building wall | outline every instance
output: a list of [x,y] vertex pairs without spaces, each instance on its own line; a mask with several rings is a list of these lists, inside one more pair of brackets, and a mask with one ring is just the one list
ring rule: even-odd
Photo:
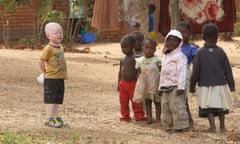
[[[33,31],[35,26],[37,22],[37,17],[35,14],[35,10],[39,8],[41,4],[41,0],[30,0],[30,6],[28,7],[29,6],[20,7],[16,9],[16,12],[10,13],[8,13],[9,20],[8,25],[9,23],[9,28],[10,40],[18,40],[22,37],[27,37],[25,36],[33,35]],[[54,7],[55,9],[63,11],[67,16],[69,13],[68,1],[66,0],[58,0],[58,2]],[[0,27],[0,41],[4,41],[3,40],[2,34],[5,21],[1,18]],[[3,8],[4,7],[0,8],[0,12],[2,12]]]
[[97,41],[106,42],[120,42],[121,38],[125,35],[131,32],[132,31],[134,31],[134,29],[126,23],[120,23],[120,28],[117,30],[108,30],[102,31],[100,32],[98,37],[97,40]]
[[[35,13],[35,9],[36,9],[40,6],[41,2],[41,0],[30,0],[30,7],[25,7],[17,8],[16,12],[11,14],[9,14],[9,18],[10,39],[13,40],[18,40],[22,37],[30,36],[33,35],[33,30],[37,20],[37,18],[34,13]],[[119,30],[105,31],[101,31],[98,36],[97,40],[99,41],[108,42],[119,42],[122,37],[123,36],[128,33],[134,30],[130,28],[129,28],[127,24],[123,23],[122,23],[120,28]],[[68,17],[69,13],[69,5],[68,0],[58,0],[55,6],[54,7],[55,9],[63,11]],[[239,23],[240,19],[240,0],[236,0],[236,8],[238,12],[237,15],[237,20]],[[2,39],[3,26],[3,22],[1,18],[0,27],[0,42],[2,42],[3,38]],[[157,1],[155,0],[151,0],[152,2]],[[0,12],[2,8],[0,6]]]

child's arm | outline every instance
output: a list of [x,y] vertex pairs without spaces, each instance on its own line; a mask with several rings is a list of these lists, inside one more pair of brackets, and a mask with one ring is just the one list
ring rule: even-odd
[[140,66],[137,70],[137,76],[138,78],[141,72]]
[[157,66],[159,70],[159,73],[161,71],[162,61],[162,59],[160,57],[159,59],[156,63]]
[[182,57],[177,61],[177,65],[178,79],[177,91],[177,95],[181,95],[184,94],[185,90],[186,81],[187,77],[186,79],[187,69],[187,59],[184,55],[184,57]]
[[39,61],[39,65],[42,72],[43,73],[45,74],[46,73],[45,62],[44,60],[40,59]]
[[120,65],[118,75],[117,87],[117,91],[119,91],[119,83],[121,79],[121,72],[122,64],[122,60],[120,60]]
[[235,82],[233,76],[232,69],[227,56],[228,55],[224,54],[225,56],[225,62],[224,60],[225,63],[224,72],[225,70],[224,74],[225,72],[225,77],[229,86],[229,87],[231,91],[235,91]]

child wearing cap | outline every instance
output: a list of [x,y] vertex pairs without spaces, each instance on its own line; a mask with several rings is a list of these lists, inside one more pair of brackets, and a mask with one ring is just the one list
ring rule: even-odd
[[183,39],[181,33],[176,30],[171,30],[165,38],[163,52],[164,54],[160,76],[159,94],[162,95],[162,99],[161,103],[162,109],[162,117],[163,123],[165,127],[166,132],[179,132],[186,131],[189,127],[189,116],[187,110],[185,96],[186,77],[187,71],[187,58],[182,52],[180,47],[181,47]]

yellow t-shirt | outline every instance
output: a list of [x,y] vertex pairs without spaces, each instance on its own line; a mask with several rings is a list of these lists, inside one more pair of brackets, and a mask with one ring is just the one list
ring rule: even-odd
[[67,77],[67,69],[66,62],[64,56],[64,52],[62,47],[60,48],[56,48],[49,45],[48,45],[44,47],[40,56],[40,59],[45,61],[46,72],[44,76],[45,78],[54,79],[66,79]]

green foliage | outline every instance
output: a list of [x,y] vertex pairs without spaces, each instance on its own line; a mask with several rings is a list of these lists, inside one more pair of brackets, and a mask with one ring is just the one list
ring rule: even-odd
[[24,37],[22,38],[17,42],[20,44],[25,44],[23,45],[28,44],[26,45],[31,45],[35,42],[34,41],[32,38],[28,38]]
[[22,134],[12,133],[10,133],[6,131],[7,132],[2,132],[0,135],[0,143],[3,144],[29,144],[29,142],[26,135]]
[[68,47],[68,45],[70,40],[70,36],[69,36],[68,32],[64,31],[63,34],[63,39],[62,43],[64,47]]
[[234,32],[236,36],[240,36],[240,23],[235,23],[234,26]]
[[75,4],[78,6],[83,6],[85,1],[86,0],[75,0]]
[[89,136],[84,140],[83,144],[91,144],[93,140],[94,139],[90,136]]
[[41,38],[44,27],[44,26],[46,23],[47,22],[54,22],[63,23],[66,17],[64,13],[62,11],[56,10],[53,7],[53,6],[55,2],[54,0],[42,0],[40,8],[36,10],[37,16],[38,18],[37,29],[35,33],[36,36],[33,36],[37,38],[35,42],[39,43]]
[[53,134],[53,135],[45,131],[41,131],[40,133],[27,135],[20,132],[11,132],[7,130],[2,131],[0,134],[0,144],[47,144],[71,144],[92,144],[94,140],[93,136],[81,137],[78,132],[73,130],[74,129],[69,129],[69,131],[65,131],[68,133],[63,134],[56,131]]
[[73,144],[77,144],[79,140],[79,134],[72,130],[69,132],[69,136],[72,141]]
[[0,0],[0,5],[3,5],[4,6],[4,10],[8,12],[15,12],[17,7],[22,6],[30,5],[29,4],[29,0]]
[[56,10],[53,9],[53,5],[54,1],[48,0],[43,0],[41,4],[41,7],[37,10],[37,14],[40,20],[40,21],[44,22],[49,21],[47,22],[53,21],[57,22],[62,23],[66,17],[64,13],[62,11]]

